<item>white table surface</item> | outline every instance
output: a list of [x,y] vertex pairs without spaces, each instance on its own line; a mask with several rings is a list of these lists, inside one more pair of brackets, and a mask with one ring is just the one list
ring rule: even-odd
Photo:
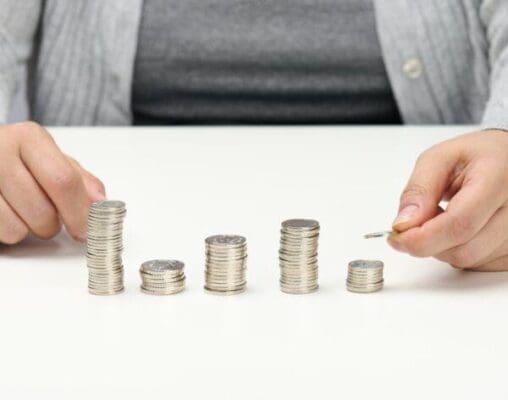
[[[361,234],[389,228],[396,210],[398,197],[418,153],[434,143],[468,130],[464,127],[380,128],[351,127],[221,127],[209,128],[117,129],[50,129],[61,146],[104,180],[110,197],[128,202],[125,239],[126,293],[111,298],[88,295],[84,251],[63,234],[48,243],[32,239],[16,247],[0,247],[0,399],[143,399],[349,399],[364,398],[408,399],[456,399],[505,398],[508,394],[506,383],[508,351],[508,273],[463,273],[431,259],[416,259],[392,251],[383,239],[365,241]],[[320,254],[320,290],[313,295],[293,296],[279,292],[277,255],[280,221],[295,217],[317,218],[321,223]],[[239,233],[249,238],[248,292],[234,297],[216,297],[203,292],[204,237],[217,233]],[[156,297],[139,293],[139,263],[151,258],[177,258],[186,262],[187,290],[176,296]],[[345,288],[347,262],[357,258],[376,258],[385,261],[385,289],[370,295],[348,293]]]

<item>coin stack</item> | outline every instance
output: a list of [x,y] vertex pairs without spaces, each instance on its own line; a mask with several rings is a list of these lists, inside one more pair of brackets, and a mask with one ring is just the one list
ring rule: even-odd
[[356,260],[349,263],[348,268],[348,274],[346,282],[347,289],[352,292],[363,293],[368,293],[377,291],[382,289],[384,281],[383,276],[383,271],[384,265],[382,261],[374,260]]
[[158,295],[169,295],[178,293],[184,290],[185,286],[184,263],[177,260],[162,260],[151,260],[143,263],[140,268],[140,273],[142,282],[141,287],[141,291],[147,294]]
[[216,235],[208,237],[205,241],[206,253],[205,290],[216,294],[231,295],[240,293],[244,291],[246,287],[246,277],[247,245],[246,238],[238,235]]
[[89,275],[88,286],[90,293],[96,295],[110,295],[117,294],[123,291],[124,287],[123,280],[123,264],[122,260],[123,242],[123,223],[126,213],[125,203],[120,201],[106,200],[93,203],[89,209],[88,222],[87,247],[87,263]]
[[313,292],[318,289],[318,243],[320,228],[318,221],[306,219],[293,219],[282,222],[279,254],[280,270],[280,287],[283,292],[291,294],[305,294]]

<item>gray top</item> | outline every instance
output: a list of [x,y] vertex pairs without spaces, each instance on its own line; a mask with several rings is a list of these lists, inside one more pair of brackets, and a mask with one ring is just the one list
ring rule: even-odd
[[[0,0],[0,108],[0,123],[4,122],[20,78],[19,68],[32,58],[30,73],[30,96],[31,118],[45,125],[128,125],[132,123],[131,94],[134,65],[143,0],[90,0],[77,2],[57,0]],[[508,128],[508,0],[374,0],[378,34],[387,71],[403,121],[410,124],[480,124],[485,127]]]
[[134,74],[133,101],[134,120],[136,124],[231,123],[401,123],[400,117],[385,69],[377,34],[372,0],[274,0],[241,2],[229,0],[144,0]]

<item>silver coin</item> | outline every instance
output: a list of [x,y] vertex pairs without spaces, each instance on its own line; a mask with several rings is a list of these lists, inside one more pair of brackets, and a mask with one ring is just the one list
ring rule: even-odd
[[147,272],[160,273],[168,271],[182,270],[184,267],[184,263],[180,261],[176,260],[167,260],[158,259],[154,260],[151,260],[143,263],[141,266],[142,271]]
[[318,284],[316,286],[300,288],[295,286],[289,286],[281,284],[281,291],[287,294],[298,295],[306,294],[310,294],[316,292],[319,288]]
[[181,287],[163,290],[154,290],[151,288],[147,288],[143,286],[140,286],[140,288],[141,292],[150,295],[162,296],[173,295],[179,293],[180,293],[185,290],[185,287]]
[[380,284],[372,285],[352,285],[348,283],[347,286],[348,291],[358,293],[371,293],[379,291],[383,289],[383,282],[378,283]]
[[394,232],[392,231],[379,231],[381,232],[376,232],[364,234],[363,237],[366,239],[374,238],[378,238],[391,235]]
[[116,295],[121,293],[125,290],[124,289],[123,287],[118,289],[98,289],[90,287],[88,288],[89,293],[94,295],[105,296]]
[[146,294],[159,295],[171,295],[179,293],[183,291],[185,287],[184,263],[178,260],[164,259],[148,260],[142,264],[139,270],[142,282],[140,288],[141,291]]
[[246,287],[241,287],[236,289],[228,290],[223,290],[211,289],[205,286],[204,289],[207,293],[223,296],[227,296],[240,294],[246,291]]
[[318,289],[318,247],[320,226],[318,221],[310,219],[290,219],[282,222],[280,232],[279,264],[280,270],[280,288],[282,292],[290,294],[301,294],[312,293]]
[[122,255],[123,247],[123,223],[126,213],[125,202],[114,200],[105,200],[94,203],[90,206],[87,225],[88,230],[87,241],[86,263],[89,271],[88,285],[90,294],[101,295],[108,295],[120,293],[124,290],[123,281],[124,274],[123,269]]
[[319,225],[318,221],[311,219],[291,219],[282,222],[282,227],[283,229],[300,230],[305,230],[318,229]]
[[126,205],[123,201],[113,200],[101,200],[103,201],[98,201],[92,204],[91,208],[93,211],[97,210],[101,210],[108,209],[106,210],[115,209],[113,210],[121,209],[125,209]]
[[383,269],[384,265],[382,261],[376,260],[355,260],[350,262],[348,266],[352,269],[357,269],[361,271],[367,269],[369,270],[374,269]]
[[242,236],[236,235],[214,235],[206,238],[206,244],[213,246],[241,246],[246,244],[246,238]]
[[383,273],[384,265],[382,261],[376,260],[353,260],[348,265],[348,275],[346,281],[346,286],[349,291],[360,293],[368,293],[382,290],[384,282]]
[[247,252],[247,242],[245,237],[237,235],[214,235],[205,239],[205,290],[208,292],[216,292],[219,294],[235,294],[243,292],[246,286]]
[[154,275],[150,274],[141,274],[141,277],[144,282],[151,283],[149,282],[157,283],[161,283],[168,284],[179,281],[185,279],[185,278],[184,274],[172,275],[168,276],[166,275],[161,277],[161,276]]

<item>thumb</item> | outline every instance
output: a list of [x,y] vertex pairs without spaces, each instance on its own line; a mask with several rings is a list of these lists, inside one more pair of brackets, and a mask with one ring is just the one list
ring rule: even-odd
[[441,212],[439,205],[445,191],[449,185],[450,179],[459,160],[460,152],[455,143],[444,142],[426,151],[420,155],[416,163],[411,176],[400,198],[399,212],[392,225],[394,231],[398,232],[402,232],[414,227],[419,226],[431,219]]
[[106,193],[104,183],[95,176],[81,166],[76,160],[71,157],[67,156],[72,165],[79,171],[82,177],[90,202],[94,202],[106,199]]

